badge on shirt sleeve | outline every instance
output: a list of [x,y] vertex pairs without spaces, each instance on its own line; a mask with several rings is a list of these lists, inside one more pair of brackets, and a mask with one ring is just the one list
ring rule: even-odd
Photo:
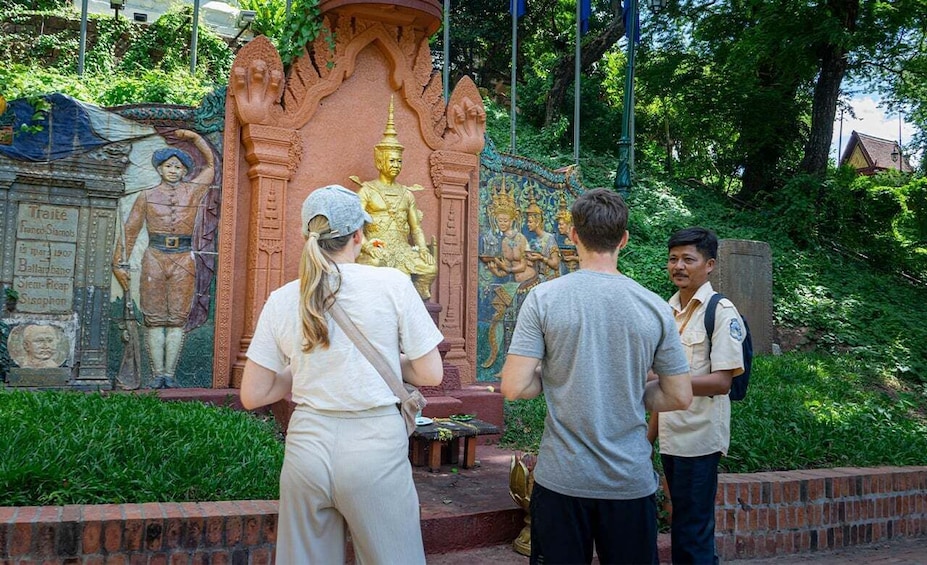
[[730,336],[738,342],[742,342],[744,338],[744,330],[739,318],[740,317],[735,317],[731,319],[729,327]]

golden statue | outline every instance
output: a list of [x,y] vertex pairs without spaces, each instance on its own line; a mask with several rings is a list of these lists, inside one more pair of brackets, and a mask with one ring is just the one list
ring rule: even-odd
[[531,556],[531,530],[530,501],[534,483],[533,471],[537,461],[536,455],[526,453],[520,456],[512,456],[510,467],[510,482],[509,491],[512,498],[525,512],[525,524],[520,533],[513,543],[514,550],[522,555]]
[[424,300],[431,297],[430,287],[437,274],[437,264],[434,250],[429,247],[421,227],[422,213],[417,207],[413,192],[423,190],[421,185],[406,186],[395,181],[402,168],[402,156],[404,148],[399,142],[394,123],[394,105],[391,97],[384,136],[374,149],[374,157],[379,176],[377,180],[361,181],[355,176],[348,177],[360,185],[358,195],[365,209],[374,221],[365,227],[365,236],[358,262],[371,265],[392,267],[410,275],[417,291]]

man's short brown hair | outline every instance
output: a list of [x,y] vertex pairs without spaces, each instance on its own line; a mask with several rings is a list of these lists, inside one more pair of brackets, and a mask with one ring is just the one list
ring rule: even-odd
[[628,218],[628,208],[620,195],[604,188],[598,188],[586,192],[577,198],[571,208],[572,220],[579,239],[588,250],[596,252],[613,252],[619,245],[626,231]]

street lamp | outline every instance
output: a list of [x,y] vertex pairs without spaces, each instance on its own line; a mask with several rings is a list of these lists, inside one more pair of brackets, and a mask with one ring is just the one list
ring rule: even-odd
[[[639,0],[624,0],[627,4],[626,33],[628,39],[627,52],[627,67],[621,130],[621,135],[618,145],[619,163],[614,184],[615,188],[623,197],[627,197],[631,189],[634,163],[634,93],[635,49],[638,38],[638,31],[637,27]],[[647,0],[648,5],[653,13],[657,13],[666,5],[666,0]]]
[[900,162],[901,156],[897,143],[893,148],[892,154],[890,154],[892,162],[899,162],[899,171],[903,170],[902,169],[902,162]]

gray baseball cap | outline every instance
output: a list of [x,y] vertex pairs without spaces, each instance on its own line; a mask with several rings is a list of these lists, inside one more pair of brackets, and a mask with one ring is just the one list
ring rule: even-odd
[[356,193],[340,185],[329,185],[314,190],[305,200],[302,207],[302,234],[308,238],[309,233],[308,224],[311,219],[319,215],[326,217],[329,222],[331,231],[325,234],[320,235],[319,239],[331,239],[353,234],[366,223],[372,223],[372,219],[368,213],[363,210],[360,200]]

